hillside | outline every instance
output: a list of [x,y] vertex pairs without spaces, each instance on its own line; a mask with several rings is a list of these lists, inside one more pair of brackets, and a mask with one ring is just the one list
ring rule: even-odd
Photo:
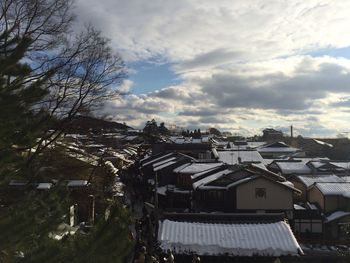
[[66,131],[69,133],[76,133],[85,134],[92,131],[93,133],[99,132],[102,130],[109,132],[112,131],[124,131],[128,129],[132,129],[132,127],[126,125],[118,122],[104,120],[88,116],[82,116],[80,115],[75,117],[71,124],[69,129]]

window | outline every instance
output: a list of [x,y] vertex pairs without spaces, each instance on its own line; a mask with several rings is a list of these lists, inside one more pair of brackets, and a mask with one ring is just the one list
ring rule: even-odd
[[266,188],[256,188],[255,191],[255,198],[265,198],[266,200]]

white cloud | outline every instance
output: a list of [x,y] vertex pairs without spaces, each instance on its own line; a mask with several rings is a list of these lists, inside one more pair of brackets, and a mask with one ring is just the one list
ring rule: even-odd
[[133,82],[133,81],[126,79],[125,79],[118,88],[118,90],[122,93],[129,93],[131,90],[134,83]]
[[[334,134],[346,128],[346,120],[350,114],[348,104],[350,76],[350,60],[326,56],[314,58],[305,54],[327,48],[338,48],[350,46],[350,15],[350,2],[338,0],[321,1],[311,0],[307,1],[223,0],[182,0],[172,1],[154,0],[150,1],[138,0],[77,0],[77,10],[79,21],[92,23],[104,32],[112,41],[113,47],[120,51],[127,61],[153,60],[172,63],[172,70],[179,75],[182,82],[178,85],[168,87],[142,95],[131,95],[107,105],[104,111],[116,113],[116,118],[137,126],[142,125],[146,120],[151,118],[184,126],[196,126],[201,127],[216,126],[223,129],[257,131],[264,126],[287,127],[292,124],[307,134]],[[131,81],[124,81],[121,90],[130,91],[133,84]]]
[[[224,50],[233,57],[239,57],[245,60],[257,60],[294,54],[323,47],[342,47],[350,45],[350,35],[348,31],[350,24],[349,10],[350,2],[340,0],[324,1],[287,1],[245,0],[237,1],[185,0],[169,1],[155,0],[151,1],[137,0],[124,1],[120,0],[78,0],[77,4],[79,17],[81,21],[94,23],[111,38],[115,47],[126,52],[128,59],[146,59],[158,55],[165,57],[171,61],[179,62],[194,59],[217,50]],[[244,59],[238,55],[244,53]]]

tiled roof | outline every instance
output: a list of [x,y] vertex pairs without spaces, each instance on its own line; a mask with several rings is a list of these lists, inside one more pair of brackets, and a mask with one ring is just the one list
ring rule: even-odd
[[234,165],[232,164],[237,164],[239,163],[238,158],[240,158],[242,163],[243,162],[259,162],[264,163],[264,159],[262,157],[259,152],[255,151],[219,151],[218,153],[219,157],[219,161],[229,164]]
[[350,183],[346,183],[345,182],[341,183],[316,183],[316,185],[315,186],[320,190],[323,195],[337,195],[342,196],[348,198],[350,198]]
[[282,174],[288,174],[297,173],[301,174],[302,173],[304,174],[311,173],[311,170],[305,163],[301,162],[287,162],[284,161],[280,162],[276,162],[276,164],[279,168],[281,170]]
[[308,175],[302,176],[297,176],[302,183],[307,187],[308,187],[315,183],[340,183],[344,182],[344,180],[336,175],[331,174],[329,175],[314,175],[306,176]]
[[[176,172],[188,174],[193,174],[197,173],[217,167],[223,165],[223,163],[192,163],[192,164],[187,166],[180,170],[181,169],[176,169]],[[175,170],[174,171],[175,173]]]
[[282,221],[271,223],[257,223],[243,224],[233,223],[229,224],[213,223],[180,222],[165,220],[159,225],[158,238],[161,248],[165,250],[170,249],[177,254],[188,254],[195,253],[199,255],[222,255],[224,254],[232,256],[272,256],[276,257],[286,255],[297,255],[302,252],[300,247],[289,226],[286,222]]

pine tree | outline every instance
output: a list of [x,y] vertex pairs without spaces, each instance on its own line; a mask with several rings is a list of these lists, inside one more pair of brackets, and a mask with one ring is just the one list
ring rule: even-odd
[[[120,205],[112,203],[113,210],[109,220],[104,220],[104,216],[100,217],[96,227],[88,237],[78,235],[64,243],[55,241],[48,237],[49,232],[55,230],[59,223],[65,222],[71,200],[69,195],[64,187],[42,192],[37,191],[34,183],[40,180],[35,172],[36,168],[47,166],[44,160],[47,153],[47,146],[57,140],[72,119],[82,108],[108,96],[104,91],[109,85],[118,84],[119,74],[123,68],[123,64],[119,57],[112,54],[107,41],[96,31],[90,28],[70,42],[66,41],[71,25],[71,0],[0,0],[0,152],[0,262],[16,262],[15,255],[22,251],[25,256],[24,262],[73,262],[76,253],[82,255],[89,249],[83,262],[89,262],[88,255],[102,259],[99,249],[108,255],[122,259],[128,250],[129,242],[127,236],[128,215]],[[8,187],[9,180],[19,177],[32,180],[26,190],[15,190]],[[113,262],[109,259],[100,262]],[[97,236],[103,233],[104,237]],[[54,133],[49,132],[54,128]]]
[[165,135],[169,135],[170,133],[170,132],[165,126],[164,122],[160,123],[158,130],[160,134]]
[[[11,168],[14,164],[23,165],[23,159],[19,153],[25,150],[30,150],[31,145],[34,145],[42,128],[38,126],[38,122],[46,115],[44,111],[32,107],[45,96],[47,92],[42,86],[52,72],[48,72],[39,79],[28,81],[28,77],[32,70],[30,65],[21,62],[32,41],[29,37],[23,36],[22,38],[16,37],[9,38],[10,29],[3,31],[0,37],[0,132],[0,176],[2,172],[11,173]],[[46,121],[45,125],[50,123]]]
[[159,136],[159,128],[155,119],[150,120],[152,121],[147,121],[145,126],[143,130],[143,132],[145,139],[151,143],[155,143],[158,140]]

